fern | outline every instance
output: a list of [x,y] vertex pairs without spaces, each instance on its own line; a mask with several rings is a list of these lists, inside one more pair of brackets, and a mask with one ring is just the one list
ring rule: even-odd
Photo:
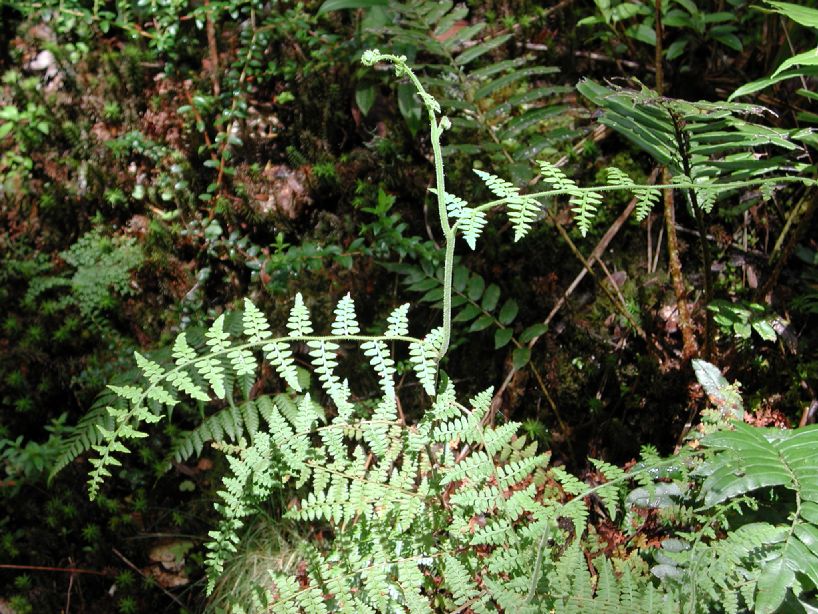
[[702,487],[705,505],[712,506],[765,487],[779,487],[791,491],[795,498],[794,506],[785,523],[775,526],[769,524],[756,527],[754,533],[762,543],[764,554],[763,561],[756,561],[759,571],[754,583],[756,590],[754,597],[756,613],[776,612],[790,589],[797,598],[805,586],[798,576],[802,574],[811,584],[806,586],[818,586],[818,498],[816,494],[818,467],[818,461],[813,453],[818,442],[818,425],[788,432],[770,429],[757,429],[742,423],[736,423],[733,431],[715,433],[706,437],[702,442],[719,452],[699,471],[706,478]]
[[534,199],[519,195],[519,190],[510,183],[489,173],[474,168],[475,173],[481,178],[488,189],[501,199],[503,199],[509,211],[508,216],[515,230],[514,241],[518,241],[526,235],[531,228],[531,223],[535,221],[540,211],[540,204]]
[[[120,464],[114,455],[129,451],[122,441],[147,436],[140,428],[141,423],[159,421],[162,407],[172,408],[178,401],[177,393],[202,402],[209,400],[206,390],[199,382],[206,382],[216,397],[232,401],[233,388],[238,383],[246,396],[258,365],[254,351],[263,351],[271,360],[283,379],[295,389],[300,389],[292,353],[286,344],[305,340],[320,380],[343,418],[351,412],[348,387],[334,372],[337,362],[333,354],[340,348],[335,340],[356,339],[378,349],[375,368],[384,390],[392,389],[393,363],[381,344],[391,339],[418,343],[426,353],[417,366],[428,383],[433,381],[440,335],[423,342],[407,336],[394,334],[373,338],[360,336],[350,296],[343,297],[336,309],[336,321],[332,328],[340,333],[327,337],[313,337],[309,314],[299,293],[289,315],[287,326],[291,333],[288,337],[272,338],[266,317],[249,302],[245,303],[241,335],[234,339],[225,328],[225,315],[219,316],[205,334],[205,350],[202,354],[189,344],[183,332],[176,338],[173,350],[174,364],[167,368],[137,353],[136,360],[145,382],[142,386],[112,386],[111,390],[128,405],[128,409],[107,405],[106,410],[114,419],[113,425],[97,425],[102,437],[81,437],[74,441],[60,462],[62,466],[91,446],[101,457],[90,460],[94,466],[89,483],[91,495],[95,496],[103,478],[110,474],[109,467]],[[224,430],[233,441],[239,437],[240,421],[231,410],[201,425],[178,452],[185,453],[198,448],[211,438],[218,440]],[[406,331],[405,307],[394,313],[389,327],[392,333]],[[254,413],[250,405],[244,405],[252,419]]]
[[[474,208],[447,196],[441,179],[435,187],[447,252],[443,270],[436,282],[419,279],[429,302],[442,301],[443,323],[421,339],[408,336],[407,304],[393,310],[384,335],[362,335],[350,295],[338,301],[330,335],[316,335],[303,297],[298,293],[286,323],[287,334],[276,337],[262,312],[246,301],[237,330],[235,316],[221,314],[196,345],[183,332],[173,344],[172,361],[136,354],[140,382],[110,386],[104,421],[93,415],[100,437],[74,441],[68,456],[94,447],[89,491],[95,496],[132,439],[148,436],[146,425],[161,420],[176,403],[220,398],[222,408],[178,441],[178,457],[200,451],[208,440],[227,455],[228,472],[218,491],[219,525],[210,532],[206,558],[209,592],[241,545],[245,524],[274,496],[294,501],[284,514],[288,519],[325,528],[323,542],[304,549],[300,575],[272,573],[273,590],[263,590],[250,606],[278,612],[472,611],[567,612],[632,610],[638,612],[737,611],[741,606],[772,613],[791,595],[796,598],[818,586],[818,462],[812,452],[818,443],[818,427],[789,432],[755,429],[739,423],[727,431],[725,417],[711,418],[702,429],[711,432],[666,460],[646,449],[642,461],[627,471],[601,461],[591,461],[596,471],[590,484],[558,467],[548,467],[550,457],[522,435],[518,422],[493,423],[491,388],[460,405],[453,383],[437,371],[448,346],[455,297],[460,295],[473,330],[492,324],[501,290],[456,265],[453,253],[458,225],[470,211],[483,212],[498,205],[508,207],[517,232],[525,234],[541,201],[566,195],[578,215],[578,225],[586,230],[601,193],[607,190],[645,190],[646,203],[654,197],[646,186],[635,186],[622,172],[610,171],[611,186],[579,187],[553,164],[539,164],[547,190],[522,196],[512,183],[490,173],[478,173],[498,200]],[[672,536],[656,554],[655,585],[640,546],[628,552],[628,561],[614,567],[591,537],[595,517],[635,533],[645,507],[654,509]],[[292,345],[304,345],[331,407],[319,406],[309,394],[250,397],[260,360],[267,357],[286,384],[298,384]],[[338,375],[340,344],[359,344],[378,381],[381,397],[370,403],[355,403],[349,383]],[[407,342],[409,361],[431,404],[416,420],[402,416],[390,343]],[[429,116],[436,165],[442,176],[439,110],[402,57],[371,51],[364,61],[390,61],[417,88]],[[763,488],[790,494],[782,517],[736,525],[737,511],[763,503]],[[703,176],[680,172],[676,185],[688,190],[710,189]],[[463,66],[494,48],[488,40],[458,55],[455,61]],[[507,298],[495,319],[504,327],[516,317],[516,303]],[[694,524],[688,532],[673,526],[673,514],[685,511]],[[427,15],[457,14],[450,4],[430,5]],[[721,380],[711,377],[710,398],[725,398]],[[651,107],[638,117],[660,125],[661,111]],[[716,109],[693,105],[688,114],[712,114]],[[689,512],[699,493],[704,505]],[[697,373],[710,372],[697,362]]]
[[[389,1],[388,9],[393,17],[382,30],[384,49],[390,48],[413,57],[431,91],[443,107],[450,110],[451,138],[443,147],[443,153],[450,156],[484,154],[491,159],[495,167],[508,172],[515,182],[531,179],[528,159],[579,134],[560,97],[570,92],[571,88],[549,82],[549,76],[560,72],[556,67],[535,65],[533,56],[523,55],[511,60],[496,61],[496,51],[512,43],[512,36],[507,33],[492,35],[486,23],[470,16],[467,8],[450,0],[432,3],[413,0],[409,2]],[[468,18],[468,25],[452,33],[452,26]],[[398,95],[405,94],[408,85],[399,85]],[[518,146],[508,149],[508,142],[513,142]]]
[[133,295],[134,289],[131,284],[131,273],[139,267],[143,260],[143,254],[133,238],[104,236],[98,228],[83,235],[71,247],[60,254],[64,261],[74,269],[70,275],[55,276],[51,275],[33,277],[25,297],[26,304],[33,305],[45,295],[52,294],[64,288],[71,292],[58,303],[62,309],[73,305],[91,326],[98,331],[109,333],[112,325],[102,316],[115,305],[118,298]]

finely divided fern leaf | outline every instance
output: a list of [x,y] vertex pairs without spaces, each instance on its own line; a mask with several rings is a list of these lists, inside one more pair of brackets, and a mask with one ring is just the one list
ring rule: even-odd
[[515,229],[514,242],[518,241],[527,234],[540,211],[540,205],[535,199],[519,194],[519,189],[509,182],[494,175],[478,169],[473,169],[491,192],[498,197],[505,200],[505,204],[508,209],[508,216]]
[[336,317],[331,329],[333,335],[346,336],[357,335],[360,331],[354,308],[354,302],[348,292],[338,303],[334,313]]
[[435,383],[437,371],[437,364],[441,347],[443,332],[442,326],[431,331],[422,341],[410,343],[410,361],[413,365],[416,374],[424,389],[429,396],[435,396]]
[[408,333],[408,320],[407,315],[409,307],[408,302],[394,309],[388,317],[387,320],[388,325],[386,333],[387,336],[406,336]]
[[286,326],[293,336],[304,336],[311,335],[313,330],[310,318],[309,312],[304,304],[302,295],[299,291],[296,295],[294,304],[290,312],[290,315]]

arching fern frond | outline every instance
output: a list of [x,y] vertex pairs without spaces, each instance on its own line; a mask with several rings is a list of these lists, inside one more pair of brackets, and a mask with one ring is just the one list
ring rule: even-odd
[[[208,387],[217,398],[228,400],[229,406],[209,418],[179,441],[174,453],[178,460],[199,451],[207,441],[239,441],[244,433],[254,437],[263,409],[250,401],[234,405],[234,389],[237,385],[245,397],[250,393],[258,367],[257,354],[261,353],[270,361],[287,385],[297,391],[301,389],[291,347],[292,342],[305,342],[320,382],[336,406],[341,420],[346,420],[352,412],[349,385],[335,374],[340,340],[360,341],[380,378],[382,388],[387,395],[393,395],[395,367],[386,345],[387,341],[404,341],[422,348],[416,369],[424,375],[425,386],[433,385],[440,346],[440,334],[433,334],[424,342],[408,336],[407,305],[400,307],[390,316],[387,334],[382,336],[361,336],[351,296],[343,297],[336,308],[332,336],[313,337],[309,313],[299,293],[286,323],[290,336],[274,338],[264,314],[246,300],[238,329],[226,326],[225,314],[220,315],[204,334],[204,347],[193,347],[185,333],[178,334],[172,349],[173,362],[165,365],[137,353],[135,359],[144,384],[111,386],[110,390],[120,402],[105,405],[106,419],[98,407],[87,421],[90,425],[69,442],[59,464],[60,468],[90,447],[100,455],[90,460],[93,466],[89,482],[91,497],[95,496],[102,481],[119,462],[114,455],[130,451],[124,441],[147,436],[140,424],[156,422],[183,398],[205,403],[210,400]],[[97,432],[89,427],[92,422]]]

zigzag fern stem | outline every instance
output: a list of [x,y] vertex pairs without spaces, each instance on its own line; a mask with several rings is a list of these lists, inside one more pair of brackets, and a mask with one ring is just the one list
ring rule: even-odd
[[361,60],[364,65],[371,66],[380,60],[394,64],[397,76],[405,76],[411,81],[427,111],[430,128],[430,135],[435,171],[435,191],[438,207],[438,215],[446,246],[444,266],[443,313],[441,348],[439,354],[439,359],[445,356],[450,342],[451,326],[453,267],[455,240],[455,231],[449,224],[446,200],[444,166],[441,144],[441,134],[452,125],[445,115],[438,123],[437,116],[441,111],[439,103],[425,89],[420,81],[406,62],[407,57],[381,53],[376,49],[364,51]]

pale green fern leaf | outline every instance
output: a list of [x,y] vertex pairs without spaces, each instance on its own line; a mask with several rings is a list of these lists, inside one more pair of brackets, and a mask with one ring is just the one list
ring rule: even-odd
[[456,394],[453,383],[448,379],[444,389],[436,398],[432,407],[432,411],[434,419],[440,421],[444,421],[460,415],[461,411],[456,399]]
[[661,193],[658,189],[647,187],[634,187],[633,192],[637,198],[636,213],[637,222],[646,219],[654,205],[660,201]]
[[[609,516],[612,520],[616,519],[620,506],[620,490],[618,484],[611,484],[597,487],[596,494],[601,498],[605,505]],[[604,461],[596,459],[589,459],[593,465],[604,477],[607,481],[619,481],[626,475],[624,470]]]
[[293,336],[304,336],[311,335],[313,331],[309,313],[304,303],[301,293],[296,294],[295,300],[288,319],[287,328]]
[[531,222],[535,221],[540,211],[540,205],[536,200],[519,194],[519,189],[509,182],[494,175],[478,169],[473,169],[491,192],[500,198],[505,199],[509,218],[515,229],[514,242],[524,237],[531,228]]
[[340,411],[347,404],[346,399],[347,393],[340,379],[334,372],[338,365],[336,355],[340,348],[338,344],[330,341],[320,340],[308,341],[309,354],[319,380]]
[[420,569],[416,561],[409,561],[403,560],[397,562],[397,581],[402,593],[405,604],[410,614],[432,614],[433,611],[427,598],[423,596],[424,586],[426,583],[426,577]]
[[389,423],[397,421],[397,407],[396,400],[394,395],[387,395],[378,403],[372,416],[372,421],[366,425],[363,431],[364,438],[373,453],[382,458],[388,451],[390,444],[390,428]]
[[570,196],[570,203],[579,229],[583,237],[586,236],[591,227],[591,223],[597,212],[598,206],[602,201],[602,195],[591,190],[584,190],[576,194]]
[[206,402],[210,400],[208,394],[197,384],[193,380],[188,372],[181,368],[169,373],[167,377],[167,382],[176,389],[186,394],[192,398],[199,401]]
[[484,416],[486,415],[490,408],[493,397],[494,388],[493,386],[482,391],[469,400],[474,415],[474,419],[478,422],[482,421]]
[[281,573],[277,573],[273,570],[270,570],[271,577],[275,585],[278,597],[272,604],[272,612],[275,614],[300,614],[300,610],[295,603],[295,598],[302,589],[298,581],[294,576]]
[[179,366],[183,366],[191,363],[196,359],[197,355],[195,349],[190,346],[187,341],[186,334],[183,332],[176,337],[172,350],[172,355],[178,367]]
[[427,394],[431,396],[435,396],[435,382],[437,371],[437,363],[441,346],[443,331],[442,327],[438,327],[429,333],[424,339],[419,342],[412,342],[410,345],[410,359],[418,378]]
[[460,219],[459,225],[462,231],[464,239],[473,251],[476,247],[476,241],[482,233],[483,229],[487,223],[487,219],[485,213],[481,211],[473,209],[465,209]]
[[386,336],[404,336],[408,335],[408,319],[407,317],[409,306],[408,302],[393,310],[387,319],[388,325],[386,333]]
[[575,194],[579,189],[576,183],[565,175],[558,167],[551,163],[543,160],[538,162],[541,175],[548,186],[553,190],[557,190],[564,191],[569,194]]
[[219,360],[211,356],[208,356],[197,361],[194,364],[199,373],[210,385],[215,395],[220,399],[224,399],[226,395],[224,368]]
[[257,366],[256,360],[252,352],[246,348],[237,348],[229,352],[227,356],[235,373],[239,376],[250,376],[254,374]]
[[501,426],[485,430],[483,442],[489,453],[493,455],[499,453],[501,449],[508,445],[513,437],[515,436],[521,423],[513,422],[509,422]]
[[148,359],[139,353],[138,352],[134,352],[137,365],[146,379],[153,385],[158,384],[166,373],[164,369],[157,363]]
[[717,199],[719,192],[717,188],[699,187],[694,189],[697,199],[698,206],[706,213],[711,213]]
[[536,220],[541,210],[541,206],[539,202],[532,198],[523,196],[518,199],[510,200],[507,205],[508,209],[508,216],[515,230],[514,241],[516,242],[526,236],[531,228],[531,224]]
[[388,347],[384,341],[380,340],[373,340],[362,343],[361,347],[365,355],[370,358],[370,363],[378,376],[379,384],[385,395],[390,396],[394,396],[395,392],[393,377],[396,372],[395,364],[389,352]]
[[355,312],[353,300],[348,292],[338,303],[334,312],[336,317],[331,329],[333,335],[344,336],[357,335],[360,331]]
[[604,170],[606,171],[608,185],[625,189],[632,189],[634,183],[628,174],[616,167],[608,167]]
[[477,169],[472,170],[483,182],[492,193],[499,198],[504,199],[516,199],[520,198],[519,189],[511,183],[490,173]]
[[269,338],[272,334],[269,329],[269,324],[265,316],[249,299],[245,299],[242,321],[244,333],[247,336],[250,343],[257,343]]
[[221,314],[214,322],[205,334],[206,339],[206,343],[212,353],[218,353],[226,351],[229,347],[229,333],[224,330],[224,314]]
[[451,592],[456,606],[463,606],[469,601],[479,594],[479,592],[474,582],[472,573],[457,558],[450,556],[446,556],[444,560],[445,564],[446,581]]
[[303,391],[298,379],[298,374],[291,349],[285,343],[278,341],[264,345],[262,349],[267,359],[273,366],[280,377],[282,377],[289,387],[298,392]]

